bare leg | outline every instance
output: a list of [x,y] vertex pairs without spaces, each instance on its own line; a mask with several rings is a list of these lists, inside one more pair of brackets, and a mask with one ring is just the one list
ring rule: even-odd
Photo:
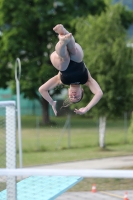
[[[60,35],[66,35],[70,33],[64,28],[65,27],[61,24],[56,25],[53,29],[54,31]],[[70,41],[67,45],[68,51],[72,54],[76,54],[75,40],[73,36],[72,36]]]
[[61,71],[65,70],[68,66],[70,61],[70,56],[67,49],[67,45],[71,39],[72,35],[71,32],[70,34],[59,36],[59,41],[56,45],[55,50],[56,51],[52,53],[50,57],[52,63],[54,67]]
[[55,49],[58,55],[63,58],[68,57],[68,54],[67,45],[71,39],[72,35],[70,32],[69,34],[65,35],[61,35],[63,36],[59,35],[59,41],[56,45]]
[[[72,36],[70,41],[67,43],[67,47],[70,57],[70,59],[76,62],[81,62],[83,59],[83,51],[80,45],[76,43],[75,44],[75,40],[73,36]],[[53,29],[55,32],[59,34],[59,38],[64,35],[70,34],[69,33],[64,27],[62,24],[57,24],[59,25],[56,25]]]

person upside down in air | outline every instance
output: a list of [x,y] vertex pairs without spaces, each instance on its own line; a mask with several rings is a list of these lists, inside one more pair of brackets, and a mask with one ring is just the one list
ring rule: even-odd
[[[92,78],[90,73],[86,67],[83,61],[83,51],[81,47],[78,43],[76,43],[74,38],[72,34],[67,31],[62,24],[57,24],[53,29],[58,35],[59,40],[55,47],[55,51],[50,55],[50,59],[53,66],[58,70],[59,70],[58,74],[50,79],[39,88],[39,91],[43,98],[48,101],[52,108],[55,114],[56,115],[57,115],[56,104],[57,102],[52,99],[48,91],[62,84],[67,85],[69,85],[68,92],[68,97],[67,104],[69,105],[73,103],[78,103],[82,98],[84,93],[82,88],[81,85],[84,85],[88,87],[94,95],[92,99],[86,106],[79,109],[75,109],[74,112],[77,114],[82,115],[89,111],[95,104],[97,104],[102,97],[103,93],[98,83]],[[68,105],[64,106],[65,107]]]

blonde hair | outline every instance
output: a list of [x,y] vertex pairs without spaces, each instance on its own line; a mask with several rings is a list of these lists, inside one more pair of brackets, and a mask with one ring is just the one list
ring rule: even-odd
[[62,106],[60,109],[64,108],[63,107],[67,107],[73,104],[75,104],[81,101],[83,97],[84,93],[84,90],[82,88],[82,92],[81,99],[79,101],[75,102],[71,102],[69,98],[68,98],[64,101]]

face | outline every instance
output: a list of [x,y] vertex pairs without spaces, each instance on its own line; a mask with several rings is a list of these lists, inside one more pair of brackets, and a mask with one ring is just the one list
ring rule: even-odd
[[79,86],[71,86],[68,90],[68,96],[70,101],[74,103],[78,102],[79,101],[80,101],[82,94],[82,88]]

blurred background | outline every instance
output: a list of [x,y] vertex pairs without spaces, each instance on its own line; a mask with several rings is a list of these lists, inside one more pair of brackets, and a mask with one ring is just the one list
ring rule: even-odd
[[[0,0],[0,101],[12,100],[16,100],[15,63],[16,58],[20,58],[22,67],[20,82],[21,124],[22,122],[22,152],[23,166],[32,166],[62,162],[93,159],[98,158],[128,155],[133,155],[133,117],[132,113],[133,107],[133,0],[81,0],[69,0],[65,1],[61,0],[20,0],[19,2],[16,0]],[[50,92],[53,99],[58,101],[58,116],[55,117],[50,106],[40,95],[38,91],[39,87],[50,78],[58,73],[50,62],[49,56],[54,50],[55,45],[58,40],[57,35],[53,31],[53,27],[57,24],[63,24],[68,31],[73,33],[76,40],[82,47],[84,51],[84,61],[93,78],[97,80],[102,89],[104,94],[99,103],[83,116],[78,116],[74,114],[73,110],[87,104],[93,95],[84,88],[85,94],[82,102],[68,108],[60,109],[66,96],[66,86],[56,88]],[[19,158],[17,164],[19,167]],[[17,146],[17,153],[19,151]]]

